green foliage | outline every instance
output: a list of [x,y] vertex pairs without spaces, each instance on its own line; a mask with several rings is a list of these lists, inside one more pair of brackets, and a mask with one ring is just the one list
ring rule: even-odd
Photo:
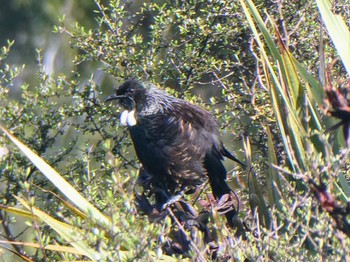
[[[5,64],[13,42],[0,49],[0,114],[2,123],[14,136],[7,134],[17,145],[12,144],[4,137],[0,137],[1,209],[0,218],[4,222],[1,234],[6,236],[12,250],[20,257],[35,260],[73,260],[87,258],[100,261],[173,259],[164,253],[175,232],[182,231],[181,225],[171,222],[169,217],[153,223],[137,212],[133,195],[138,167],[126,130],[118,125],[119,113],[101,103],[106,94],[113,93],[112,88],[96,85],[94,73],[87,80],[81,71],[100,67],[119,82],[132,75],[168,88],[169,92],[195,103],[208,104],[222,126],[223,137],[229,149],[234,148],[240,159],[245,156],[248,167],[245,172],[234,167],[227,176],[240,199],[240,217],[249,229],[244,238],[236,236],[234,229],[227,228],[223,219],[214,209],[210,217],[211,247],[217,250],[217,259],[293,261],[345,260],[350,244],[339,222],[343,219],[328,210],[321,197],[328,197],[327,202],[339,207],[347,205],[350,189],[347,179],[348,152],[340,151],[342,140],[332,133],[324,133],[331,121],[321,113],[322,89],[316,77],[318,35],[309,31],[318,31],[316,5],[304,0],[289,4],[245,1],[241,0],[240,5],[234,1],[205,1],[139,2],[124,4],[118,1],[96,1],[95,24],[91,29],[62,18],[54,31],[68,37],[77,54],[72,60],[72,74],[55,73],[50,75],[45,73],[41,51],[37,52],[38,71],[28,84],[15,82],[25,67]],[[187,257],[191,260],[211,260],[208,244],[204,242],[202,232],[188,233],[192,249],[179,257]],[[329,38],[325,36],[325,56],[332,58],[335,54]],[[338,20],[322,9],[322,18],[327,20],[325,16]],[[316,185],[326,184],[326,191],[321,191]],[[10,242],[14,240],[24,242],[26,247]],[[332,41],[342,41],[336,36],[332,35]],[[207,188],[200,198],[206,199]],[[274,16],[284,18],[279,22]]]

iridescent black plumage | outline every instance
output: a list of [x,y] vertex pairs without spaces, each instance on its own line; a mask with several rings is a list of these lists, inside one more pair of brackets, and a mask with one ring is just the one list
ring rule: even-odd
[[[115,95],[108,97],[105,101],[117,99],[127,111],[135,110],[136,125],[128,126],[138,159],[142,164],[144,172],[150,176],[152,186],[160,192],[155,192],[157,204],[161,206],[172,196],[182,190],[194,188],[202,184],[208,179],[214,196],[219,200],[223,195],[232,193],[226,182],[226,171],[222,161],[224,156],[244,165],[228,152],[221,142],[217,124],[212,114],[200,107],[174,97],[168,94],[151,84],[147,83],[142,83],[134,79],[129,79],[118,88]],[[231,220],[236,211],[232,211],[225,215]]]

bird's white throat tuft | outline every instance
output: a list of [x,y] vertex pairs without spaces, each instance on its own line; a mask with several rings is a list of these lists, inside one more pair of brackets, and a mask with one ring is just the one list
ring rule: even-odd
[[137,122],[135,116],[135,111],[133,110],[130,111],[126,110],[122,112],[120,116],[120,124],[124,126],[133,126],[137,124]]

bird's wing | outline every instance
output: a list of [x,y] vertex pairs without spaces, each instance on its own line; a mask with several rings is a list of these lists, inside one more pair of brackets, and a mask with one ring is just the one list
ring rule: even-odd
[[197,106],[187,103],[182,102],[181,104],[174,104],[173,108],[167,112],[150,116],[146,130],[149,130],[149,134],[150,139],[159,140],[159,134],[166,144],[172,147],[179,147],[178,150],[186,148],[188,152],[196,156],[201,155],[210,150],[213,145],[219,145],[221,144],[218,131],[218,128],[214,118],[210,113]]

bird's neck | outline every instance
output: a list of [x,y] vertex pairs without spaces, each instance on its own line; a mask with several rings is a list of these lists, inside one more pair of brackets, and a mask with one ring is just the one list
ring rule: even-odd
[[144,105],[137,109],[139,115],[149,115],[161,113],[164,113],[169,110],[173,109],[174,104],[175,104],[177,99],[158,89],[151,89],[147,94],[147,98],[145,101]]

